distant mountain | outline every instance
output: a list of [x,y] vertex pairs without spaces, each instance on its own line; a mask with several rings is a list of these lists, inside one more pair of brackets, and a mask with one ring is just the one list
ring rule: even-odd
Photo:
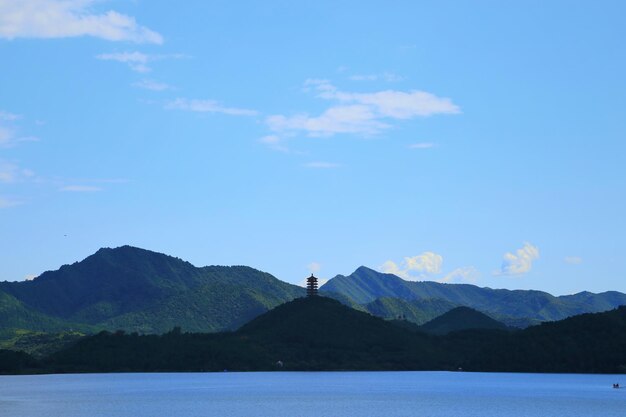
[[422,324],[427,322],[453,309],[457,305],[448,301],[440,299],[405,300],[400,298],[382,297],[363,305],[365,311],[376,316],[388,319],[398,319],[407,320],[413,323]]
[[394,275],[381,273],[365,267],[361,267],[348,276],[338,275],[322,286],[321,290],[342,294],[361,304],[368,304],[382,297],[399,299],[409,301],[439,299],[457,306],[467,306],[485,313],[509,325],[557,320],[583,313],[604,311],[626,304],[626,294],[615,292],[608,292],[597,294],[586,292],[568,296],[556,297],[545,292],[530,290],[511,290],[484,288],[467,284],[446,284],[428,281],[415,282],[404,280]]
[[447,312],[420,326],[421,330],[428,333],[444,335],[455,331],[468,330],[507,330],[507,326],[478,311],[471,308],[470,307],[457,307]]
[[52,331],[72,327],[68,323],[79,323],[92,329],[122,329],[132,331],[162,333],[178,325],[189,331],[213,331],[234,329],[273,307],[304,294],[304,289],[281,281],[269,274],[244,266],[225,267],[221,266],[196,267],[180,259],[162,254],[128,246],[102,249],[80,262],[62,266],[59,270],[46,272],[31,281],[19,282],[0,282],[0,307],[11,311],[1,319],[3,328],[46,329]]
[[[46,272],[31,281],[17,282],[0,282],[0,348],[26,346],[28,351],[44,354],[81,334],[120,329],[131,332],[148,333],[164,333],[175,327],[192,332],[214,332],[236,329],[263,313],[279,305],[304,295],[305,289],[281,281],[269,274],[246,266],[215,266],[197,267],[178,258],[129,246],[105,248],[79,262]],[[354,309],[387,319],[401,319],[422,324],[458,306],[472,307],[509,326],[525,327],[542,321],[555,320],[581,313],[607,310],[626,303],[626,295],[618,292],[595,294],[586,292],[569,296],[555,297],[544,292],[497,290],[468,285],[405,281],[394,275],[380,273],[361,266],[350,276],[337,276],[321,287],[320,294],[333,298]]]

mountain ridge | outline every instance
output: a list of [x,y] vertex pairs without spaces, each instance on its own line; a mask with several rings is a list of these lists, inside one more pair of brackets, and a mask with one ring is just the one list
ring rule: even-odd
[[[4,312],[0,322],[0,339],[14,336],[17,331],[58,332],[74,330],[89,333],[105,330],[123,330],[142,333],[164,333],[177,326],[185,331],[214,332],[237,329],[255,317],[281,304],[305,294],[305,289],[282,281],[270,274],[247,266],[197,266],[176,257],[126,245],[116,248],[103,248],[82,260],[42,274],[33,280],[18,282],[0,282],[0,312]],[[506,290],[483,288],[467,284],[443,284],[432,282],[409,282],[391,274],[384,274],[363,266],[348,276],[338,275],[320,288],[320,293],[335,299],[350,307],[387,319],[403,318],[417,324],[422,324],[456,307],[466,305],[510,326],[524,327],[548,320],[555,320],[576,314],[608,310],[626,302],[626,295],[615,291],[598,294],[586,292],[558,297],[540,291]]]
[[392,274],[381,273],[361,265],[349,276],[338,275],[324,284],[320,289],[346,295],[360,304],[367,304],[381,297],[397,298],[407,301],[430,299],[440,299],[459,306],[464,305],[478,310],[498,319],[509,319],[513,322],[518,319],[529,319],[537,321],[559,320],[576,314],[605,311],[626,304],[626,294],[615,291],[609,291],[597,294],[586,292],[556,297],[546,292],[535,290],[517,290],[495,289],[467,284],[451,284],[428,281],[407,281]]
[[168,255],[129,246],[123,246],[118,248],[103,248],[79,262],[63,266],[55,271],[47,271],[32,281],[14,282],[0,282],[0,291],[16,299],[26,308],[59,320],[89,324],[96,329],[120,329],[143,332],[165,332],[178,325],[189,331],[213,331],[234,329],[259,314],[277,305],[304,294],[304,289],[281,281],[269,274],[246,266],[213,266],[195,267],[190,263]]

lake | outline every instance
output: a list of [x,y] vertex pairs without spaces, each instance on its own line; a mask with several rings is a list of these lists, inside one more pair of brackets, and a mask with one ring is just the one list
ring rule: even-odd
[[611,384],[618,382],[626,386],[626,375],[582,375],[421,372],[276,372],[272,373],[200,373],[47,375],[31,376],[0,376],[0,416],[5,417],[194,417],[199,416],[234,417],[268,416],[277,417],[334,417],[401,416],[448,417],[533,416],[568,417],[583,416],[624,417],[626,413],[626,389],[613,389]]

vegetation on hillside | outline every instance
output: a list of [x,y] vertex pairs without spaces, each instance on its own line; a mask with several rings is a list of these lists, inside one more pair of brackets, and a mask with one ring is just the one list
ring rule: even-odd
[[83,338],[64,349],[38,361],[25,353],[0,351],[0,373],[55,372],[82,372],[221,371],[225,369],[242,371],[263,370],[447,370],[537,372],[614,373],[626,371],[626,306],[604,313],[587,314],[518,331],[486,330],[455,331],[439,336],[409,330],[393,323],[347,307],[332,299],[319,297],[300,299],[284,304],[258,317],[235,332],[207,334],[183,332],[178,328],[163,335],[146,335],[104,332]]
[[[626,304],[626,294],[615,292],[596,294],[585,292],[573,295],[556,297],[545,292],[530,290],[511,290],[484,288],[467,284],[447,284],[428,281],[406,281],[394,275],[381,273],[365,267],[361,267],[349,276],[338,275],[322,286],[321,290],[342,294],[361,304],[365,305],[383,297],[387,299],[397,299],[412,302],[416,300],[438,300],[449,303],[454,306],[467,306],[485,313],[510,326],[523,327],[545,321],[559,320],[575,315],[591,312],[601,312]],[[408,320],[412,315],[411,309],[396,301],[397,313],[406,315]],[[404,311],[399,312],[401,306]]]

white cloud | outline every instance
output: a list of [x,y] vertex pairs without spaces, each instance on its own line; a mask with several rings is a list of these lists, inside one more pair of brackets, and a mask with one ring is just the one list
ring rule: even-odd
[[146,79],[131,84],[136,87],[153,91],[164,91],[174,89],[170,85],[152,80]]
[[341,166],[341,165],[336,163],[328,162],[316,161],[318,162],[310,162],[303,165],[304,167],[316,169],[326,169],[337,168]]
[[35,279],[38,275],[33,274],[29,274],[24,277],[24,281],[31,281]]
[[135,51],[131,52],[126,52],[104,53],[96,55],[96,59],[107,61],[113,61],[127,64],[131,70],[141,73],[146,73],[152,71],[152,68],[148,65],[152,62],[173,59],[182,59],[187,57],[187,55],[181,54],[147,54],[142,52]]
[[21,117],[23,116],[4,111],[0,111],[0,122],[5,122],[0,127],[0,147],[9,148],[21,142],[29,142],[38,141],[38,138],[30,136],[22,136],[18,135],[18,129],[16,126],[15,122],[23,118]]
[[331,136],[338,133],[346,133],[372,135],[390,126],[379,121],[368,106],[358,105],[351,105],[349,106],[340,106],[332,107],[323,112],[320,116],[313,117],[303,114],[288,117],[283,115],[275,115],[267,117],[266,122],[271,130],[279,132],[284,131],[305,131],[311,136]]
[[317,262],[312,262],[306,266],[309,271],[310,272],[314,274],[319,272],[321,268],[321,264]]
[[60,38],[86,36],[91,36],[111,41],[128,41],[138,43],[146,43],[161,44],[163,40],[162,36],[156,32],[138,24],[134,18],[111,10],[99,14],[91,10],[93,5],[102,2],[95,0],[0,0],[0,38],[12,39],[17,38]]
[[420,143],[415,143],[408,146],[411,149],[429,149],[435,147],[436,145],[435,143],[427,142],[422,142]]
[[318,98],[333,101],[337,103],[324,111],[318,116],[311,116],[305,113],[290,116],[280,115],[273,115],[266,118],[266,123],[273,132],[303,132],[310,136],[331,136],[335,134],[355,134],[372,135],[391,127],[390,120],[404,120],[419,117],[426,117],[438,114],[455,114],[460,113],[460,108],[449,99],[439,97],[427,92],[414,90],[406,92],[402,91],[388,90],[371,93],[358,93],[344,92],[339,90],[327,80],[319,79],[310,79],[305,81],[304,92],[315,92]]
[[248,109],[227,107],[220,105],[217,101],[211,100],[202,100],[192,99],[178,98],[168,103],[164,106],[168,109],[173,109],[196,112],[217,113],[239,116],[253,116],[258,114],[257,111]]
[[582,263],[583,261],[584,260],[580,257],[576,256],[568,256],[564,258],[564,262],[569,263],[567,264],[577,265]]
[[408,270],[413,271],[423,272],[431,274],[436,274],[441,272],[441,268],[443,261],[443,257],[440,255],[433,252],[425,252],[420,255],[412,257],[405,257],[404,262]]
[[59,191],[68,192],[95,192],[100,191],[103,189],[102,188],[94,186],[84,185],[68,185],[60,188]]
[[521,275],[529,272],[532,268],[533,262],[540,257],[539,250],[537,247],[527,242],[523,247],[519,249],[514,253],[509,252],[504,254],[504,258],[500,270],[494,272],[494,275]]
[[349,76],[348,78],[353,81],[375,81],[382,80],[388,82],[396,82],[404,80],[404,77],[398,75],[392,72],[385,72],[378,74],[357,74]]
[[3,197],[0,197],[0,209],[12,207],[16,206],[21,204],[21,201],[7,198]]
[[12,144],[14,137],[15,139],[15,135],[13,130],[6,127],[0,126],[0,145],[3,146],[8,146],[11,142]]
[[34,172],[28,169],[21,168],[16,164],[5,161],[0,160],[0,183],[13,183],[32,178],[35,175]]
[[152,60],[150,56],[146,54],[139,52],[133,52],[111,53],[100,54],[95,57],[100,60],[122,62],[120,63],[125,63],[134,71],[138,72],[143,73],[151,71],[151,69],[147,64]]
[[0,110],[0,121],[13,121],[17,120],[21,118],[21,116],[19,115],[4,111]]
[[479,271],[475,268],[470,266],[468,267],[464,267],[458,268],[445,275],[443,278],[437,280],[438,282],[443,283],[475,283],[480,276]]
[[259,142],[274,150],[282,152],[290,152],[288,148],[283,144],[283,139],[276,135],[267,135],[260,138]]
[[402,263],[399,265],[390,260],[385,262],[381,267],[382,272],[394,274],[404,279],[409,280],[423,279],[427,276],[441,273],[441,267],[443,262],[443,258],[441,255],[428,251],[412,257],[405,257]]

